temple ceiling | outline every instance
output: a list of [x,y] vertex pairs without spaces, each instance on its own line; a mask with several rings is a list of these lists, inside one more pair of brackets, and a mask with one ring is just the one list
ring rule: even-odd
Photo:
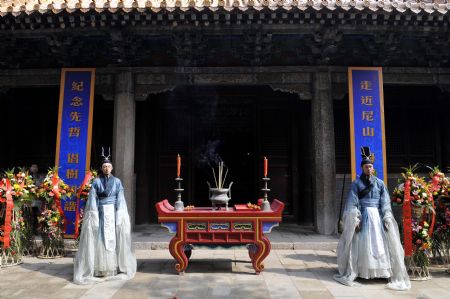
[[9,14],[0,18],[0,69],[36,68],[129,66],[134,67],[157,67],[162,66],[177,67],[296,66],[324,65],[331,66],[391,66],[450,67],[450,36],[448,27],[450,15],[406,12],[401,14],[387,12],[328,10],[318,11],[310,7],[304,11],[294,8],[288,11],[264,9],[258,11],[252,8],[245,11],[234,10],[230,12],[223,9],[213,12],[209,10],[141,12],[134,8],[131,12],[119,11],[113,13],[108,11],[96,12],[67,11],[13,15]]

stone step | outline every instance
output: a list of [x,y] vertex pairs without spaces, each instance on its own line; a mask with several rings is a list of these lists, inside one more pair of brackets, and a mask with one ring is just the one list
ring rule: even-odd
[[[336,250],[338,242],[338,236],[334,235],[330,236],[326,236],[315,233],[312,226],[302,226],[297,224],[283,223],[278,227],[274,228],[268,236],[271,242],[271,246],[273,250],[323,250],[325,251]],[[136,250],[168,250],[170,240],[174,234],[168,233],[167,229],[157,224],[149,224],[147,225],[136,225],[132,234],[133,245]],[[75,240],[69,239],[65,239],[65,246],[67,250],[76,250],[77,246]],[[194,246],[195,249],[202,246]],[[235,245],[233,248],[239,247]],[[41,241],[37,240],[38,244]]]
[[[271,242],[271,250],[316,250],[329,251],[336,250],[338,242],[337,240],[319,240],[315,241],[309,240],[310,241],[298,242]],[[138,250],[161,250],[169,248],[169,242],[148,241],[150,242],[134,242],[134,248]],[[194,250],[198,247],[202,249],[208,246],[194,246]],[[234,246],[233,249],[237,248],[238,246]],[[246,246],[240,246],[244,248]]]

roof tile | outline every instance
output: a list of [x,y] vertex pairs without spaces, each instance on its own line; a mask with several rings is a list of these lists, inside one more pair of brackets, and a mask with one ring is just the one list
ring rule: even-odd
[[178,9],[185,11],[192,9],[200,11],[204,9],[215,11],[220,8],[230,11],[236,9],[244,11],[250,8],[260,10],[264,8],[268,8],[272,10],[282,9],[289,10],[295,7],[301,10],[312,8],[318,11],[325,8],[332,10],[339,9],[346,10],[355,9],[360,11],[365,10],[378,11],[380,10],[390,12],[395,11],[401,13],[408,11],[418,14],[423,11],[430,14],[436,12],[442,14],[446,14],[450,8],[450,3],[446,0],[0,0],[0,15],[25,13],[30,14],[34,12],[38,12],[43,13],[51,11],[57,13],[63,10],[70,12],[78,11],[87,12],[94,10],[98,12],[105,10],[114,11],[120,10],[129,11],[136,8],[140,11],[144,11],[149,9],[156,12],[163,9],[171,11]]

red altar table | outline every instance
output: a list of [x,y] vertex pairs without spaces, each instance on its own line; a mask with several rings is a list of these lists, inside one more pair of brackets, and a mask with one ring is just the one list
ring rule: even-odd
[[263,262],[270,252],[271,246],[270,241],[266,235],[273,227],[277,226],[282,220],[282,212],[285,204],[275,199],[271,205],[272,211],[264,211],[251,209],[244,205],[237,205],[227,211],[223,208],[219,210],[207,207],[196,207],[191,210],[179,211],[175,211],[172,205],[169,204],[168,200],[162,200],[156,204],[159,222],[164,227],[168,228],[170,233],[175,233],[175,236],[170,240],[169,249],[171,254],[177,262],[175,266],[176,270],[181,274],[186,270],[191,253],[191,244],[206,245],[248,245],[248,249],[252,264],[257,274],[264,270]]

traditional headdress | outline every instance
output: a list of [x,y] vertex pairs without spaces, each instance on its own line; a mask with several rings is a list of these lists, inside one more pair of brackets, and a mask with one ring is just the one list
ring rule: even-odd
[[101,165],[105,164],[106,163],[112,164],[112,161],[110,160],[111,154],[110,147],[108,147],[108,156],[105,156],[104,149],[102,146],[102,151],[101,158],[102,156],[102,161]]
[[361,147],[361,155],[362,159],[361,162],[361,166],[365,165],[366,164],[374,164],[374,154],[370,152],[370,147]]

